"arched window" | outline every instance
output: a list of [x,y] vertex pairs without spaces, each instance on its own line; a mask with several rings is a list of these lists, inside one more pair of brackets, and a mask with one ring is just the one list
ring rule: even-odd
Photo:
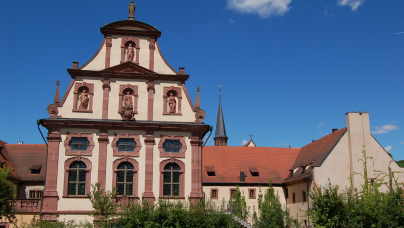
[[72,163],[71,163],[69,167],[68,174],[68,186],[67,193],[68,195],[77,196],[81,196],[86,194],[86,177],[87,167],[85,163],[81,161],[76,161]]
[[175,163],[168,163],[168,164],[164,166],[163,175],[163,195],[168,197],[175,196],[180,196],[180,181],[181,169],[179,165]]
[[123,162],[118,165],[116,172],[116,190],[118,195],[129,196],[133,195],[133,183],[134,167],[131,163],[127,162]]

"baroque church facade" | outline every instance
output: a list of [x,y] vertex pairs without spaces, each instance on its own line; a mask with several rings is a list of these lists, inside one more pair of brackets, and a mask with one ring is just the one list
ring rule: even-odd
[[102,27],[103,41],[95,55],[84,66],[74,61],[68,72],[72,80],[61,99],[58,83],[53,104],[48,105],[49,117],[38,121],[48,132],[46,145],[10,144],[0,141],[0,164],[12,168],[12,180],[18,185],[18,199],[15,204],[20,220],[26,223],[35,216],[52,221],[58,220],[91,221],[93,208],[87,195],[95,183],[107,191],[117,190],[117,202],[155,202],[159,200],[173,200],[197,202],[202,199],[208,199],[219,205],[229,200],[238,187],[245,196],[251,214],[258,209],[258,200],[268,187],[268,181],[272,183],[283,206],[288,209],[291,215],[303,223],[310,222],[306,213],[309,204],[309,191],[315,186],[324,186],[330,182],[345,188],[349,186],[360,187],[363,182],[358,174],[364,169],[360,161],[365,150],[372,159],[368,162],[369,178],[376,181],[380,173],[393,172],[399,184],[404,182],[404,170],[398,166],[391,156],[371,134],[368,113],[346,113],[346,127],[332,130],[329,134],[300,148],[257,147],[253,140],[242,146],[229,146],[221,104],[219,104],[215,129],[214,146],[202,146],[212,128],[204,122],[205,113],[201,107],[199,93],[193,103],[184,82],[190,77],[183,68],[174,70],[164,58],[157,42],[162,33],[154,27],[135,19],[135,5],[130,3],[128,19],[111,23]]

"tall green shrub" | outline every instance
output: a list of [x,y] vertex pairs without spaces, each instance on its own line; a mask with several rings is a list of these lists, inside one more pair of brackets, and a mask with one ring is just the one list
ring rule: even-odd
[[122,216],[117,222],[121,227],[130,228],[146,227],[149,228],[173,227],[190,228],[235,228],[239,226],[233,222],[232,217],[219,210],[212,209],[204,204],[200,204],[197,206],[191,207],[187,207],[180,203],[172,203],[165,201],[159,201],[156,205],[144,204],[143,205],[135,204],[128,207]]
[[248,218],[248,210],[246,201],[245,197],[241,192],[239,188],[237,187],[235,191],[233,196],[231,196],[231,198],[229,202],[229,209],[232,214],[244,220]]
[[16,190],[16,188],[14,184],[9,180],[8,179],[9,173],[9,169],[5,168],[0,168],[0,219],[5,218],[9,220],[11,222],[15,217],[15,213],[11,200],[15,198]]
[[255,225],[256,228],[285,228],[289,220],[287,212],[283,210],[280,202],[275,192],[274,188],[271,185],[266,191],[262,198],[259,199],[259,214],[256,220]]

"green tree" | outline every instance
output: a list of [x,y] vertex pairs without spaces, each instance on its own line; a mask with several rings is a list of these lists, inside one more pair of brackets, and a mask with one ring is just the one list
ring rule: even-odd
[[330,184],[325,188],[316,187],[310,192],[311,203],[311,207],[309,211],[309,215],[313,224],[317,227],[334,228],[345,227],[347,218],[347,212],[346,203],[342,194],[340,194],[337,186],[333,186]]
[[9,175],[9,169],[5,168],[0,168],[0,219],[5,218],[9,220],[11,222],[13,221],[15,217],[15,213],[11,200],[15,198],[16,190],[16,188],[14,184],[8,179]]
[[274,189],[271,185],[266,191],[263,197],[260,197],[259,202],[259,214],[256,220],[255,225],[256,228],[284,228],[289,220],[287,212],[282,209],[282,206],[276,193]]
[[229,202],[229,209],[232,214],[244,220],[248,218],[248,210],[246,201],[245,197],[241,192],[239,188],[237,187],[235,191],[233,196],[231,196],[231,198]]
[[95,218],[101,220],[101,221],[105,226],[110,227],[110,220],[112,216],[116,215],[117,211],[117,205],[115,201],[116,194],[115,191],[109,192],[108,192],[101,188],[100,184],[96,183],[98,184],[93,185],[91,193],[89,195],[90,200],[94,209],[94,214]]

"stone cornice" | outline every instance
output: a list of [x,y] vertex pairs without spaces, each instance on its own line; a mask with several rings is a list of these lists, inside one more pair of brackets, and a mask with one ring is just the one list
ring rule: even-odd
[[209,125],[196,123],[178,122],[149,121],[131,121],[113,120],[91,119],[77,119],[58,118],[54,119],[43,119],[39,120],[40,124],[49,129],[76,128],[110,130],[139,130],[148,132],[161,131],[186,132],[191,132],[193,136],[197,136],[202,138],[211,128]]
[[174,75],[168,74],[164,74],[142,73],[135,73],[117,72],[99,71],[95,71],[75,69],[67,69],[68,73],[70,74],[73,79],[75,79],[78,77],[90,77],[108,79],[114,79],[118,78],[125,79],[139,79],[151,81],[159,80],[164,81],[175,81],[179,82],[183,84],[186,82],[189,77],[189,75],[185,74],[178,74]]

